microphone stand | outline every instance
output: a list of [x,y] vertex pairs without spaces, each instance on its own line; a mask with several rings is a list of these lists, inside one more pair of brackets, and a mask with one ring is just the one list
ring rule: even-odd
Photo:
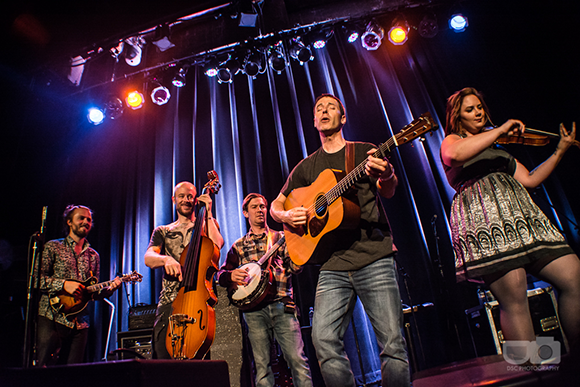
[[114,303],[113,303],[109,300],[106,298],[102,299],[108,304],[110,305],[111,309],[111,313],[108,330],[107,340],[105,348],[104,355],[102,360],[107,361],[109,345],[111,334],[114,317],[116,308],[115,307]]
[[[39,285],[40,266],[37,262],[37,250],[41,251],[44,241],[44,231],[46,220],[47,210],[48,206],[43,206],[42,219],[40,232],[33,234],[34,242],[32,250],[32,258],[30,266],[28,268],[28,275],[27,298],[25,324],[25,331],[23,349],[22,368],[28,368],[31,364],[31,359],[33,363],[36,360],[31,358],[35,356],[36,348],[36,339],[34,342],[34,348],[31,350],[29,342],[33,331],[36,336],[36,316],[32,319],[31,314],[37,310],[32,308],[34,300],[34,306],[37,306],[38,297],[37,296]],[[35,275],[35,270],[38,266],[38,275]],[[34,323],[34,326],[31,326],[31,319]]]
[[437,216],[436,214],[432,216],[431,222],[435,243],[436,256],[435,261],[439,270],[439,272],[440,278],[443,282],[445,278],[444,276],[443,267],[441,261],[439,247],[439,242],[438,244],[439,239],[437,231],[436,220],[437,220]]
[[464,352],[459,335],[457,324],[455,320],[452,316],[450,305],[451,300],[449,288],[446,282],[439,247],[439,239],[437,231],[437,216],[435,213],[430,221],[433,229],[433,234],[435,242],[435,247],[436,257],[432,260],[436,263],[439,274],[439,295],[443,305],[447,329],[447,334],[451,335],[453,333],[458,346],[462,354]]

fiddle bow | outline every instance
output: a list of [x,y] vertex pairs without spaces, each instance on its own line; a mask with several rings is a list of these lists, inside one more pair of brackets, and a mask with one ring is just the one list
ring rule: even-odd
[[[197,213],[190,242],[180,257],[180,262],[182,266],[183,278],[179,292],[172,305],[172,311],[169,321],[168,333],[166,337],[166,348],[174,359],[202,359],[207,353],[213,341],[215,333],[215,312],[213,307],[217,304],[217,298],[214,292],[211,279],[218,269],[219,250],[210,238],[202,234],[202,227],[208,211],[203,203]],[[217,173],[212,170],[207,173],[209,181],[203,188],[202,193],[216,194],[221,187]]]

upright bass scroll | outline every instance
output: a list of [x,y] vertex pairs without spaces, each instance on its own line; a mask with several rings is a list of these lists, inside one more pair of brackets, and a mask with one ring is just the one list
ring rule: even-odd
[[[203,202],[197,213],[190,242],[180,257],[180,262],[182,266],[183,280],[177,296],[172,305],[172,312],[169,318],[169,327],[165,341],[167,350],[174,359],[201,359],[206,355],[213,341],[215,333],[215,312],[213,308],[217,302],[217,298],[213,291],[211,279],[216,271],[219,259],[219,250],[212,240],[204,234],[202,229],[207,210]],[[209,171],[208,176],[209,182],[204,186],[202,193],[216,194],[221,187],[216,171]]]

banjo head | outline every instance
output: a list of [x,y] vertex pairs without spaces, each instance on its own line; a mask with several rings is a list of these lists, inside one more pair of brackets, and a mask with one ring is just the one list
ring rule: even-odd
[[251,295],[257,288],[260,282],[262,270],[259,264],[253,262],[249,262],[239,267],[245,270],[248,274],[247,281],[247,285],[237,285],[237,288],[234,292],[231,297],[233,301],[239,301],[244,299]]

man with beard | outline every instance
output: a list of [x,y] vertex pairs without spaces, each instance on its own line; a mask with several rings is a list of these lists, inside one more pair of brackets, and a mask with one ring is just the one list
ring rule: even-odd
[[[40,266],[40,283],[41,297],[39,307],[39,315],[37,329],[37,366],[44,366],[58,364],[83,363],[88,334],[89,320],[88,312],[86,308],[77,314],[68,316],[58,311],[56,305],[50,305],[56,300],[54,296],[60,293],[71,296],[76,300],[82,300],[84,296],[85,286],[81,283],[93,276],[98,278],[100,270],[100,260],[99,255],[90,245],[86,238],[92,227],[92,212],[88,207],[77,205],[68,205],[63,213],[63,217],[68,233],[66,238],[48,241],[45,245]],[[98,292],[92,293],[92,299],[102,299],[111,295],[121,284],[121,280],[117,277],[109,287]]]
[[[178,294],[183,276],[180,261],[180,256],[190,241],[196,218],[194,212],[197,192],[194,184],[187,182],[181,182],[175,186],[173,193],[172,200],[176,208],[178,219],[171,224],[159,226],[153,231],[148,248],[144,255],[145,263],[151,269],[164,268],[164,275],[162,282],[162,288],[159,298],[152,340],[153,344],[153,358],[160,359],[171,359],[172,357],[166,349],[165,340],[172,308],[172,304]],[[208,216],[204,221],[203,230],[209,230],[207,235],[220,250],[223,245],[223,239],[220,233],[217,222],[213,217],[211,212],[212,202],[210,194],[203,194],[196,199],[206,206]]]
[[[267,298],[249,310],[245,310],[243,315],[248,327],[248,335],[252,348],[256,372],[255,383],[257,387],[274,387],[275,378],[271,366],[271,347],[274,336],[281,347],[285,359],[291,371],[294,387],[312,386],[310,371],[303,349],[303,343],[294,301],[291,274],[301,272],[301,267],[296,265],[291,261],[284,242],[270,258],[270,263],[263,262],[263,267],[268,266],[273,273],[274,280],[272,285],[275,289],[272,296]],[[258,261],[285,235],[281,232],[269,229],[266,220],[268,203],[264,196],[251,192],[244,200],[242,206],[244,216],[248,219],[250,228],[246,235],[236,241],[228,253],[226,261],[218,273],[219,285],[230,288],[233,284],[247,286],[251,279],[246,269],[239,266]]]

